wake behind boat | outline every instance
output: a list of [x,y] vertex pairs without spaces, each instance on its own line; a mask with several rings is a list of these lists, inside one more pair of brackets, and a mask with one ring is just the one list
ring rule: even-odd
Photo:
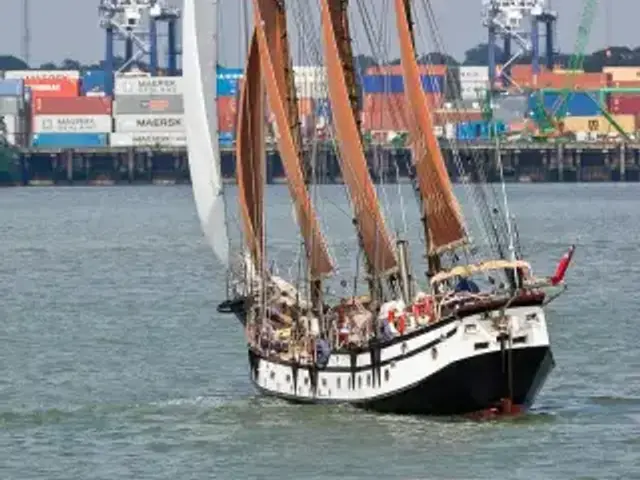
[[[253,0],[254,25],[239,102],[236,149],[239,205],[244,244],[239,266],[230,260],[217,147],[215,116],[210,92],[215,69],[215,1],[184,0],[184,76],[192,84],[185,95],[189,157],[195,199],[203,229],[216,254],[229,271],[229,299],[219,306],[219,311],[236,315],[246,330],[250,378],[260,392],[297,402],[320,403],[348,403],[375,411],[418,414],[463,414],[495,408],[506,412],[530,407],[554,365],[543,307],[564,290],[563,279],[574,249],[563,258],[553,278],[536,279],[515,244],[510,214],[487,204],[492,191],[479,181],[468,187],[484,194],[474,196],[489,246],[498,259],[478,259],[460,265],[460,256],[471,261],[475,252],[437,142],[416,57],[410,0],[394,1],[406,99],[406,114],[411,115],[414,181],[422,223],[426,260],[427,285],[415,281],[406,233],[390,236],[365,157],[359,126],[347,4],[342,0],[319,0],[327,90],[332,109],[333,127],[339,163],[351,203],[356,244],[353,254],[365,257],[365,273],[357,272],[353,294],[332,302],[326,294],[326,286],[337,272],[309,190],[315,182],[303,160],[296,94],[291,73],[285,1]],[[286,280],[268,269],[264,200],[265,170],[265,96],[268,102],[303,245],[304,267],[297,278]],[[462,175],[467,175],[463,162],[457,162]],[[367,293],[357,293],[362,282]],[[482,177],[476,170],[470,178]]]

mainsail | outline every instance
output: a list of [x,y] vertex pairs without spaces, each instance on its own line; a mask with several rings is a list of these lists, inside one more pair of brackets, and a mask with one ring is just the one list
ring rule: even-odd
[[184,0],[183,17],[183,49],[184,107],[190,175],[195,202],[202,229],[208,242],[219,260],[226,268],[229,264],[229,251],[222,181],[219,162],[218,127],[215,97],[217,50],[217,0]]
[[265,156],[264,123],[265,119],[264,102],[264,93],[257,36],[255,30],[251,40],[244,78],[240,94],[239,112],[237,122],[236,163],[236,169],[239,203],[246,246],[250,253],[257,271],[261,271],[264,264],[264,196],[265,174]]
[[332,108],[333,122],[340,152],[338,156],[342,173],[352,201],[355,217],[363,248],[372,272],[377,275],[384,275],[397,267],[397,263],[392,245],[383,220],[374,186],[369,173],[357,122],[353,107],[354,95],[350,95],[350,87],[354,84],[346,78],[344,65],[352,63],[350,48],[345,48],[350,42],[348,25],[347,0],[321,0],[321,15],[328,83],[328,90]]
[[277,140],[286,176],[287,182],[306,250],[310,274],[312,278],[316,279],[331,273],[334,269],[308,193],[302,168],[302,143],[296,97],[291,74],[285,7],[281,0],[254,0],[255,23],[263,76],[270,105],[278,131]]
[[426,217],[429,255],[434,255],[462,244],[467,238],[460,209],[454,193],[439,144],[434,132],[433,123],[426,98],[424,94],[417,62],[411,25],[411,15],[410,0],[395,0],[395,6],[407,105],[407,109],[413,119],[409,123],[418,186],[422,200],[423,213]]

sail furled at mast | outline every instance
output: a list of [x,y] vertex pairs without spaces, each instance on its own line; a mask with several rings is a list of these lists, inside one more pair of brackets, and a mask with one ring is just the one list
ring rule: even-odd
[[239,109],[237,121],[236,170],[238,188],[238,197],[243,229],[245,244],[258,271],[262,271],[264,264],[264,217],[265,151],[264,128],[265,115],[264,102],[264,90],[258,44],[257,35],[254,30],[249,48],[244,77],[240,94]]
[[291,71],[291,61],[287,36],[287,23],[285,6],[283,0],[253,0],[257,40],[262,69],[262,75],[265,85],[270,108],[277,126],[277,141],[297,219],[304,242],[310,275],[314,280],[333,272],[333,267],[305,181],[302,162],[303,158],[302,139],[298,117],[298,107]]
[[417,61],[411,19],[411,0],[395,0],[396,17],[407,106],[409,114],[412,119],[409,124],[415,170],[422,203],[423,213],[426,217],[429,255],[434,255],[461,245],[467,241],[467,235],[461,210],[453,191],[452,183],[447,171],[443,155],[434,132],[433,124],[426,97],[424,93]]
[[358,126],[354,103],[353,72],[348,23],[347,0],[321,0],[321,13],[325,60],[327,71],[328,90],[339,151],[338,159],[341,171],[348,189],[354,211],[355,219],[365,255],[374,274],[380,275],[388,273],[397,267],[397,260],[385,225],[372,179],[369,173]]

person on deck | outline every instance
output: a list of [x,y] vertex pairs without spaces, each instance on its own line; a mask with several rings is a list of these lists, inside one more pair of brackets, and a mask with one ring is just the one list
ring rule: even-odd
[[465,277],[461,277],[457,283],[455,287],[455,292],[460,292],[479,293],[480,289],[474,281],[470,279]]

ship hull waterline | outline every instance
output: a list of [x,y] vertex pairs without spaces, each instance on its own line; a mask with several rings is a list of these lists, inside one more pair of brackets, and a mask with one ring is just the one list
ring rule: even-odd
[[384,413],[419,415],[466,415],[499,410],[507,397],[518,412],[529,410],[555,365],[542,308],[536,305],[508,308],[506,314],[514,319],[515,326],[509,338],[501,331],[495,330],[487,312],[476,313],[462,318],[454,317],[395,338],[390,342],[347,353],[337,352],[332,354],[327,365],[323,367],[305,365],[266,355],[254,348],[248,347],[250,378],[259,393],[295,403],[312,404],[348,404],[362,409]]

